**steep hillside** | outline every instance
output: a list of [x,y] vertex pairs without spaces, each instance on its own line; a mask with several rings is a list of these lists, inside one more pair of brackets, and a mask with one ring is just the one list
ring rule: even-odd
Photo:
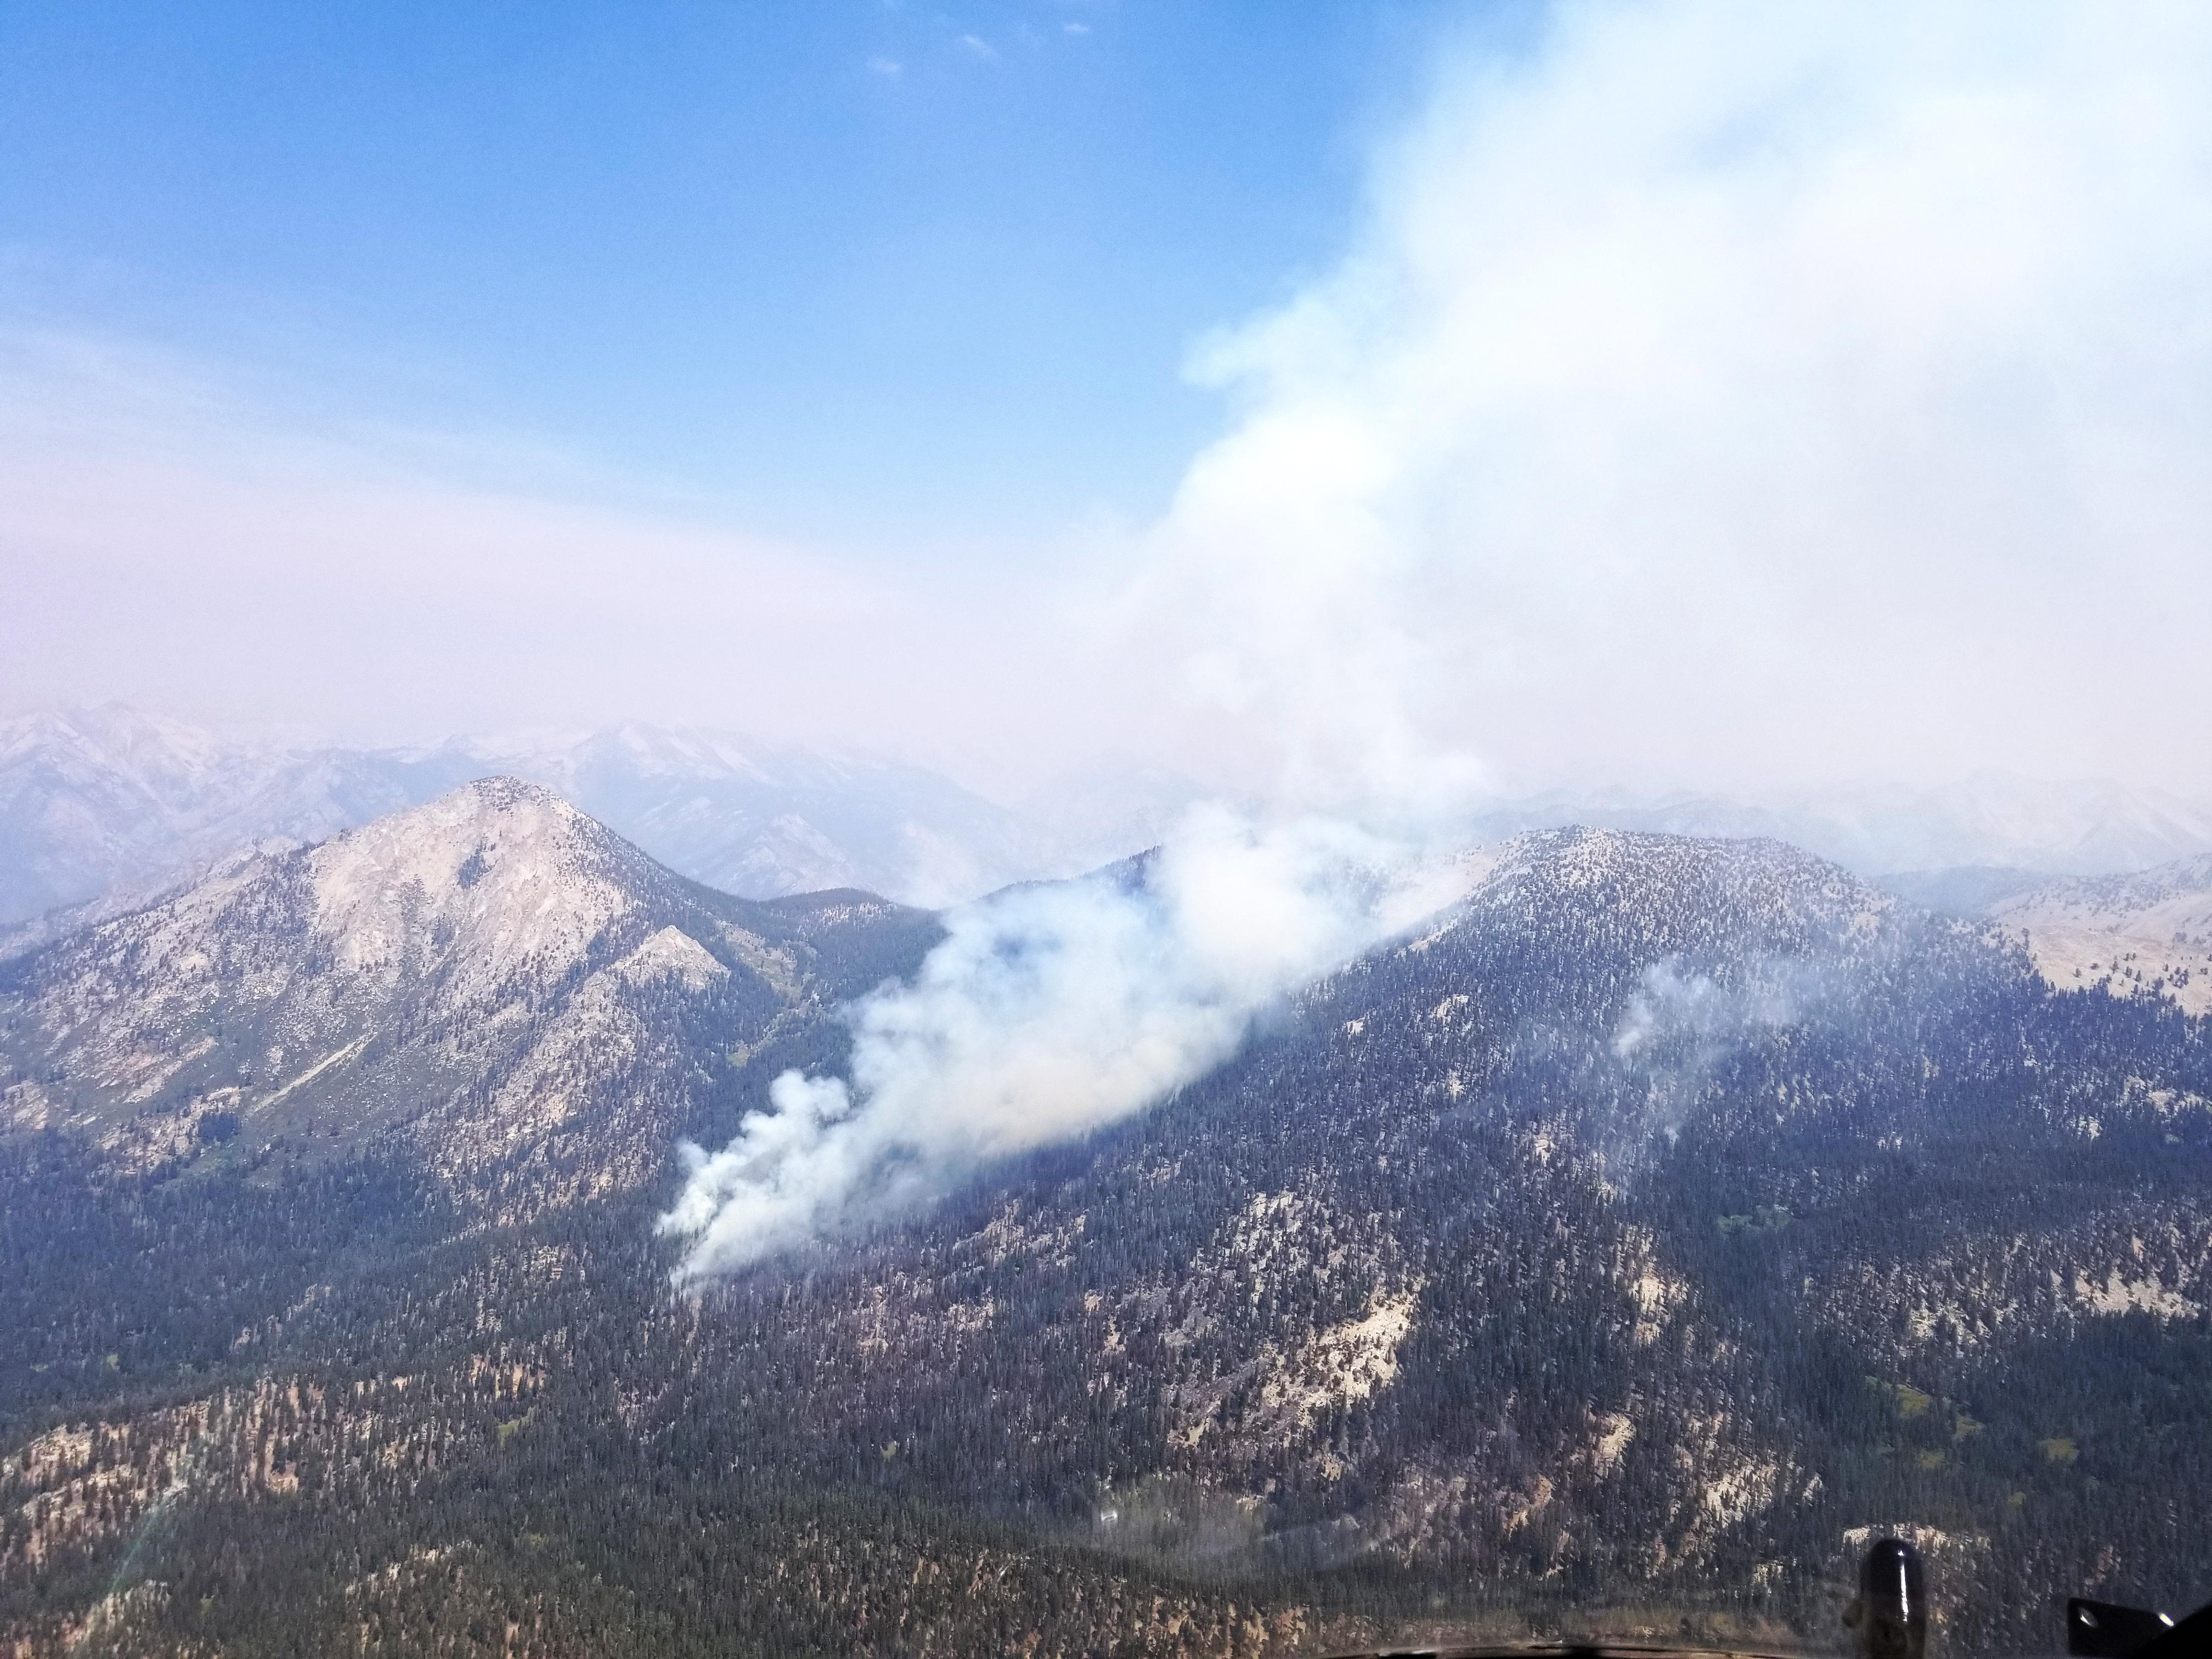
[[1924,918],[1834,868],[1783,847],[1571,830],[1517,842],[1463,905],[1304,994],[1287,1024],[1137,1127],[1001,1181],[857,1260],[811,1261],[804,1315],[781,1274],[762,1273],[709,1302],[708,1375],[805,1374],[807,1391],[732,1388],[709,1416],[735,1419],[731,1444],[802,1443],[821,1479],[873,1477],[1060,1516],[1100,1548],[1217,1572],[1389,1575],[1456,1601],[1486,1584],[1547,1604],[1591,1595],[1691,1603],[1729,1585],[1745,1612],[1809,1620],[1854,1529],[1911,1522],[1940,1533],[1950,1635],[1971,1646],[2039,1640],[2040,1571],[2071,1585],[2125,1569],[2187,1601],[2204,1499],[2179,1474],[2212,1452],[2193,1414],[2212,1398],[2171,1377],[2206,1348],[2212,1282],[2212,1085],[2202,1024],[2039,990],[2020,956],[1977,927]]
[[[458,1190],[533,1203],[635,1186],[660,1164],[672,1136],[696,1113],[705,1079],[701,1057],[759,1040],[777,1019],[811,1014],[856,988],[805,939],[818,905],[749,905],[687,883],[539,787],[492,778],[308,848],[256,856],[155,908],[106,922],[15,965],[0,985],[0,1045],[16,1076],[0,1101],[16,1130],[66,1127],[132,1166],[152,1168],[213,1146],[237,1159],[278,1148],[325,1161],[397,1135]],[[844,931],[927,927],[878,901],[853,896]]]
[[[2211,1596],[2199,1542],[2212,1523],[2212,1042],[2172,1001],[2053,989],[2003,930],[1932,917],[1779,843],[1558,830],[1472,859],[1467,897],[1275,1009],[1230,1063],[1115,1129],[984,1170],[945,1201],[686,1294],[653,1224],[676,1188],[678,1135],[719,1146],[782,1070],[842,1063],[836,1002],[918,959],[927,921],[854,895],[749,907],[692,889],[536,790],[489,784],[32,957],[8,992],[18,1131],[0,1141],[6,1285],[31,1314],[0,1337],[0,1636],[40,1655],[95,1638],[114,1653],[970,1652],[1256,1653],[1580,1629],[1826,1642],[1840,1574],[1873,1528],[1911,1528],[1930,1553],[1951,1651],[2044,1647],[2053,1597],[2087,1591],[2178,1607]],[[120,1132],[222,1090],[237,1133],[149,1160]]]
[[2212,1013],[2212,854],[2127,875],[2051,882],[1996,902],[1986,914],[2022,937],[2039,971],[2054,987],[2100,988],[2116,996],[2165,997],[2192,1013]]

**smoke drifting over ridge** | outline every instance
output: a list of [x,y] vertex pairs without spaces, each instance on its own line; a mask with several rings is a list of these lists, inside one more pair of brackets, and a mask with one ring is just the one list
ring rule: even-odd
[[[1164,853],[1149,884],[1094,882],[974,906],[913,985],[859,1007],[852,1082],[787,1076],[729,1149],[700,1153],[666,1230],[691,1237],[690,1276],[742,1267],[871,1206],[936,1192],[975,1161],[1081,1133],[1141,1109],[1228,1054],[1258,1008],[1381,936],[1412,861],[1354,823],[1412,847],[1440,832],[1486,778],[1475,746],[1528,768],[1540,747],[1714,780],[1734,753],[1765,769],[2142,760],[2182,783],[2212,781],[2191,697],[2131,700],[2126,732],[2051,665],[2094,663],[2108,677],[2191,660],[2212,587],[2197,526],[2212,520],[2212,335],[2198,315],[2212,277],[2212,14],[2191,6],[1758,4],[1560,4],[1528,58],[1449,60],[1429,108],[1377,165],[1371,218],[1352,258],[1285,308],[1212,343],[1198,367],[1247,402],[1231,434],[1195,458],[1121,599],[1137,703],[1172,684],[1182,700],[1155,714],[1171,750],[1188,726],[1285,829],[1206,815]],[[1694,987],[1650,986],[1689,1018],[1692,1061],[1717,1009]],[[1619,1060],[1648,1066],[1665,1047],[1627,1033]],[[1723,1024],[1783,1016],[1730,1005]]]
[[1450,877],[1396,846],[1340,823],[1310,819],[1265,830],[1212,807],[1196,812],[1158,854],[1078,881],[1015,889],[949,914],[949,935],[908,985],[885,988],[849,1011],[855,1035],[851,1081],[785,1073],[772,1087],[775,1113],[750,1115],[730,1145],[714,1154],[686,1146],[687,1185],[660,1229],[691,1240],[682,1275],[695,1279],[743,1267],[860,1216],[891,1212],[935,1195],[979,1163],[1085,1133],[1138,1110],[1228,1057],[1264,1006],[1435,906]]
[[1605,1126],[1600,1139],[1608,1159],[1624,1165],[1646,1149],[1655,1131],[1672,1140],[1694,1106],[1696,1097],[1731,1055],[1773,1035],[1836,1012],[1847,989],[1832,965],[1769,956],[1741,963],[1725,982],[1704,971],[1686,971],[1680,958],[1668,958],[1648,967],[1619,1019],[1610,1043],[1613,1059],[1629,1084],[1614,1121]]

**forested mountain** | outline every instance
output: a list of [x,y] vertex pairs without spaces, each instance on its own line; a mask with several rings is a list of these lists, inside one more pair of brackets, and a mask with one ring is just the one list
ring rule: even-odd
[[720,1145],[784,1069],[842,1064],[838,1002],[920,963],[936,922],[854,893],[749,904],[690,885],[538,788],[495,781],[307,850],[276,854],[10,964],[0,996],[7,1118],[0,1363],[0,1639],[38,1653],[1261,1653],[1603,1622],[1653,1636],[1833,1632],[1844,1567],[1873,1529],[1911,1528],[1930,1557],[1954,1650],[2047,1649],[2068,1593],[2191,1606],[2212,1595],[2201,1539],[2212,1532],[2212,1041],[2164,988],[2122,998],[2047,981],[2014,928],[1930,916],[1790,847],[1564,829],[1499,848],[1468,896],[1286,1000],[1225,1065],[1117,1127],[987,1169],[937,1204],[687,1293],[653,1223],[678,1188],[677,1139]]

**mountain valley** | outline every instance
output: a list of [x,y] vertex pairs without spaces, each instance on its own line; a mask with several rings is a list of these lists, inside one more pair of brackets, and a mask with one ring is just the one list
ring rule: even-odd
[[2056,986],[2087,985],[2118,995],[2165,997],[2193,1014],[2212,1013],[2212,856],[2200,856],[2125,875],[2078,878],[2040,885],[2006,896],[1986,907],[1984,913],[2007,930],[2018,929],[2042,976]]

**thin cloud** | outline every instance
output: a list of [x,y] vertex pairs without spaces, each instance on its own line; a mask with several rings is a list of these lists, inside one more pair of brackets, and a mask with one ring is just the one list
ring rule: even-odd
[[974,665],[1005,665],[1042,708],[1057,673],[1027,649],[1051,635],[1039,602],[949,568],[913,572],[610,501],[584,501],[457,480],[483,457],[464,450],[441,470],[394,451],[285,424],[207,367],[78,337],[0,337],[0,588],[9,594],[12,646],[0,659],[0,705],[125,699],[216,722],[276,718],[360,740],[407,739],[506,726],[591,725],[622,716],[750,727],[772,735],[875,743],[926,755],[933,738],[992,731],[1006,689],[988,690]]

